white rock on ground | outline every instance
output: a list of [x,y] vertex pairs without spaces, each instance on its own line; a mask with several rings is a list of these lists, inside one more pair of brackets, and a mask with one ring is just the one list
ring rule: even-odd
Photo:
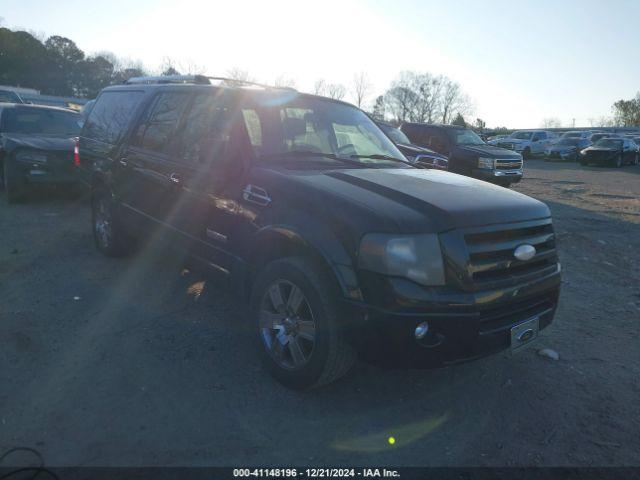
[[555,360],[559,360],[559,354],[554,350],[546,348],[547,349],[542,349],[538,351],[538,354],[544,357],[551,358],[549,359]]

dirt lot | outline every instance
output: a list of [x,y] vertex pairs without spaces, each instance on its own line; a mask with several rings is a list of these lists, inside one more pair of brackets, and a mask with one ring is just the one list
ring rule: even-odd
[[[562,297],[555,323],[543,333],[536,347],[512,357],[506,353],[461,366],[433,371],[391,371],[360,364],[347,379],[322,390],[304,394],[290,392],[273,381],[260,366],[248,333],[245,309],[224,290],[200,274],[183,271],[184,262],[170,254],[147,251],[129,259],[115,260],[103,257],[93,248],[87,203],[44,194],[24,205],[10,206],[0,200],[0,451],[26,445],[40,450],[49,465],[249,465],[253,464],[380,465],[640,465],[640,167],[583,168],[573,164],[549,164],[536,159],[527,163],[526,179],[515,188],[549,203],[554,215],[564,273]],[[559,362],[537,355],[538,348],[556,349]]]

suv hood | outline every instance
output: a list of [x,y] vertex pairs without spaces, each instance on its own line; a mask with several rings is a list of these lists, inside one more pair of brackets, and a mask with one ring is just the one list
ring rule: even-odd
[[485,157],[507,159],[517,159],[521,158],[519,154],[507,149],[487,144],[483,145],[459,145],[453,148],[457,153],[471,154],[480,157]]
[[10,150],[17,148],[30,148],[39,150],[54,151],[72,151],[74,147],[74,141],[71,135],[52,135],[22,134],[6,133],[2,135],[2,142],[5,149]]
[[325,185],[349,200],[365,203],[372,210],[395,216],[391,220],[395,221],[403,232],[441,232],[455,228],[524,221],[549,217],[550,213],[548,208],[544,203],[524,195],[496,185],[452,173],[435,170],[403,169],[350,169],[324,174],[342,185]]

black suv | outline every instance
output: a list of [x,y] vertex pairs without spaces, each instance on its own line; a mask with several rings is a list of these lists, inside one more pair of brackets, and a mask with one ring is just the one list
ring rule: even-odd
[[122,255],[132,250],[136,241],[154,234],[188,250],[194,258],[229,280],[234,289],[251,303],[251,322],[266,364],[275,377],[290,387],[305,389],[331,382],[347,372],[359,352],[366,360],[386,359],[407,367],[438,366],[525,345],[553,320],[561,278],[549,209],[541,202],[497,186],[446,172],[414,168],[364,112],[349,104],[288,89],[264,88],[229,82],[214,86],[207,77],[143,78],[102,90],[80,134],[80,170],[92,186],[93,232],[98,249],[108,255]]
[[404,123],[400,128],[413,143],[433,150],[449,157],[448,167],[449,171],[495,183],[507,187],[513,183],[519,182],[523,175],[523,159],[520,154],[506,149],[489,145],[472,130],[462,126],[413,123]]

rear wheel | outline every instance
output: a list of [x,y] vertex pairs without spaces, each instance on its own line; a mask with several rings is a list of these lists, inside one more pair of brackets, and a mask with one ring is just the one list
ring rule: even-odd
[[26,198],[27,183],[21,176],[19,171],[8,158],[4,161],[3,170],[3,184],[8,204],[9,203],[16,203],[22,201]]
[[305,390],[331,383],[347,373],[355,361],[355,352],[348,342],[343,328],[339,305],[336,299],[335,284],[327,274],[306,258],[290,257],[270,262],[259,274],[254,284],[251,297],[251,310],[257,330],[263,360],[270,373],[280,382],[289,388]]
[[523,153],[522,154],[524,159],[529,159],[531,156],[531,149],[528,147],[526,147],[523,151]]
[[132,251],[133,244],[132,240],[126,233],[122,226],[117,210],[113,195],[108,189],[100,189],[94,192],[92,200],[92,221],[94,240],[97,248],[106,255],[115,257],[127,255]]

